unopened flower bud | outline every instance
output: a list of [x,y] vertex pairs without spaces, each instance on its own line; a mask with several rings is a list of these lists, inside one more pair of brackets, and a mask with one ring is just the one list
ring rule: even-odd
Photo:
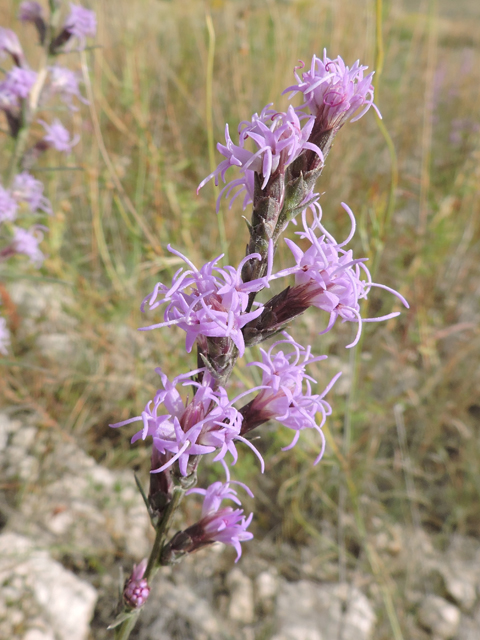
[[125,584],[123,595],[123,598],[126,606],[135,609],[139,609],[144,605],[150,594],[150,588],[144,576],[147,565],[147,559],[143,559],[138,565],[134,565],[132,573],[130,577]]

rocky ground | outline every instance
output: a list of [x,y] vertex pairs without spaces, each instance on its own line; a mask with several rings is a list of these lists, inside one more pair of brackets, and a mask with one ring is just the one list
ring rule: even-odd
[[[0,412],[0,460],[2,529],[0,535],[0,638],[28,640],[103,640],[113,635],[105,629],[114,617],[121,583],[120,567],[128,575],[133,564],[146,556],[154,536],[131,470],[119,471],[105,467],[84,452],[71,432],[45,426],[45,418],[30,408],[10,406]],[[322,551],[336,544],[336,529],[326,521],[322,526],[322,541],[304,545],[256,540],[244,545],[244,555],[236,566],[233,551],[216,545],[193,556],[174,568],[165,568],[157,578],[133,638],[144,640],[224,640],[242,637],[248,640],[380,640],[390,638],[383,597],[384,587],[360,560],[357,569],[348,573],[348,582],[338,582],[337,562],[318,561]],[[443,547],[420,527],[414,528],[375,517],[369,524],[368,542],[397,584],[386,584],[404,608],[401,616],[408,628],[408,640],[478,640],[480,636],[480,540],[455,534]],[[67,313],[75,300],[63,289],[50,285],[17,285],[11,295],[23,317],[18,336],[25,343],[29,341],[52,363],[89,357],[88,346],[77,343],[74,315]],[[133,382],[119,370],[118,383],[109,390],[121,397]],[[128,371],[129,363],[119,357],[118,364]]]

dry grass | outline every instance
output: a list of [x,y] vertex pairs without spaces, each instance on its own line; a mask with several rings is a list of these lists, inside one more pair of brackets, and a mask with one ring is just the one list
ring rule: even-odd
[[[336,411],[329,423],[329,448],[323,463],[312,468],[316,443],[307,439],[291,454],[278,454],[286,434],[269,430],[261,445],[267,453],[267,479],[259,481],[259,534],[300,543],[317,538],[322,520],[339,527],[340,536],[324,558],[340,562],[340,571],[352,572],[363,562],[386,591],[385,605],[392,597],[406,638],[409,634],[401,584],[393,590],[389,566],[378,563],[368,541],[375,516],[387,524],[408,523],[436,534],[439,545],[455,532],[477,535],[480,528],[480,418],[479,254],[480,135],[478,121],[480,76],[478,23],[452,13],[429,11],[425,2],[416,13],[397,3],[383,15],[384,60],[382,73],[377,79],[377,100],[396,153],[392,156],[373,113],[342,130],[321,181],[325,219],[339,238],[349,225],[338,204],[348,201],[360,224],[355,248],[373,261],[378,279],[404,293],[412,308],[398,320],[367,329],[362,354],[352,357],[343,348],[349,335],[347,328],[318,339],[319,317],[308,313],[293,330],[333,358],[331,369],[314,371],[324,383],[341,360],[354,371],[352,392],[331,397]],[[176,264],[165,248],[169,241],[198,263],[219,253],[219,225],[214,213],[216,193],[210,184],[196,197],[196,186],[209,171],[206,103],[208,40],[205,3],[188,1],[107,0],[90,3],[99,14],[98,48],[87,53],[94,101],[73,119],[83,138],[74,155],[81,171],[44,173],[56,212],[47,241],[50,256],[39,278],[65,281],[74,297],[75,334],[92,353],[79,364],[55,364],[39,357],[29,341],[19,337],[14,346],[16,365],[7,368],[2,389],[5,402],[39,410],[46,428],[70,429],[96,457],[110,464],[139,466],[147,455],[139,447],[130,452],[125,432],[107,430],[106,423],[137,413],[154,390],[153,365],[160,364],[173,374],[192,364],[182,354],[183,336],[156,331],[132,349],[133,329],[144,324],[137,307],[158,277],[169,277]],[[216,0],[209,7],[216,39],[213,79],[213,138],[221,141],[225,121],[234,126],[272,100],[279,109],[288,104],[280,92],[292,82],[292,67],[326,47],[331,57],[340,54],[349,64],[358,58],[373,68],[375,60],[375,8],[372,2],[301,0],[294,2]],[[246,232],[239,207],[224,213],[229,256],[234,263],[243,256]],[[384,293],[372,297],[369,310],[378,314],[392,305]],[[254,467],[248,455],[237,471],[242,478],[250,476]],[[123,395],[117,389],[129,372],[132,378]],[[9,287],[18,277],[19,266],[7,273]],[[379,637],[391,637],[390,626],[381,626]],[[392,174],[392,160],[397,162],[398,175]]]

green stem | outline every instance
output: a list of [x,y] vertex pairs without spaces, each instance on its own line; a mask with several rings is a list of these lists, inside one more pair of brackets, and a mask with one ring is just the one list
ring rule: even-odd
[[[165,542],[166,537],[174,515],[186,491],[178,486],[173,489],[173,494],[172,499],[167,508],[164,516],[158,525],[155,540],[149,558],[144,577],[149,584],[159,570],[161,555]],[[115,628],[115,640],[128,640],[140,614],[141,609],[133,610],[124,609],[123,613],[129,615],[120,625]]]

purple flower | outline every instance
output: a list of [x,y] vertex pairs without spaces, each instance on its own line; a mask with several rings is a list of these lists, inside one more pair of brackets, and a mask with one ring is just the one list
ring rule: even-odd
[[81,94],[79,88],[79,82],[77,74],[71,70],[57,65],[55,66],[49,67],[50,75],[50,89],[55,93],[59,93],[64,101],[71,110],[76,110],[72,103],[72,98],[75,97],[85,104],[89,103]]
[[71,152],[72,148],[79,142],[80,138],[78,135],[71,139],[69,131],[64,127],[58,119],[55,119],[51,125],[48,124],[41,120],[38,121],[44,127],[47,134],[43,140],[58,151],[63,152],[67,154]]
[[[216,541],[233,546],[237,552],[236,563],[242,555],[241,542],[253,539],[253,534],[247,531],[253,517],[252,513],[247,519],[243,514],[243,509],[234,509],[230,507],[220,507],[222,500],[229,499],[239,505],[241,504],[235,491],[227,483],[215,482],[206,489],[196,489],[189,491],[205,495],[202,510],[202,518],[199,522],[185,530],[184,534],[189,535],[193,543],[192,548],[188,549],[188,553]],[[243,485],[252,497],[251,492]]]
[[21,21],[33,23],[38,33],[40,42],[43,46],[45,39],[47,27],[42,7],[37,1],[27,0],[20,4],[18,17]]
[[0,223],[5,222],[11,222],[15,220],[17,216],[17,203],[10,193],[10,192],[6,190],[0,185]]
[[[249,446],[261,457],[253,446],[240,435],[242,416],[232,405],[238,398],[230,402],[224,387],[219,387],[214,391],[212,376],[202,368],[177,376],[171,383],[161,369],[155,369],[161,378],[164,389],[158,391],[153,401],[148,403],[141,415],[109,426],[118,427],[137,421],[143,421],[143,429],[133,436],[132,442],[152,436],[153,444],[161,454],[169,454],[169,460],[157,469],[153,469],[151,473],[160,473],[169,467],[178,460],[180,472],[184,477],[188,475],[190,457],[218,451],[214,461],[222,460],[229,451],[236,463],[237,456],[234,440],[241,440]],[[196,391],[191,400],[184,402],[176,387],[182,381],[184,386],[195,386]],[[203,372],[202,382],[184,381]],[[158,413],[163,408],[164,413]]]
[[302,78],[295,72],[298,84],[290,86],[283,93],[292,91],[292,96],[298,92],[303,93],[304,103],[298,110],[307,110],[314,115],[322,130],[338,129],[349,120],[354,121],[361,117],[373,106],[380,118],[380,113],[373,102],[374,87],[371,83],[373,72],[364,77],[364,72],[368,67],[360,65],[358,60],[350,69],[339,55],[334,61],[328,58],[324,49],[323,60],[313,56],[310,70],[302,73]]
[[14,177],[11,193],[17,203],[26,202],[29,206],[31,211],[34,212],[41,210],[48,214],[52,213],[51,205],[48,199],[43,195],[44,187],[43,183],[35,178],[27,172],[23,172]]
[[[394,312],[378,318],[361,319],[359,300],[366,299],[371,288],[378,287],[390,291],[408,308],[408,303],[399,293],[386,286],[372,282],[370,273],[364,263],[367,259],[353,259],[353,251],[342,249],[353,237],[355,230],[355,220],[353,214],[347,205],[342,203],[352,222],[352,229],[346,240],[339,245],[321,224],[321,207],[316,203],[309,208],[319,213],[315,214],[312,226],[307,226],[305,210],[302,216],[305,231],[297,233],[301,238],[310,242],[310,246],[305,252],[290,239],[284,239],[293,254],[297,266],[278,272],[274,278],[294,273],[296,286],[290,289],[289,294],[292,298],[299,295],[307,306],[314,306],[330,313],[330,319],[324,333],[330,330],[339,316],[344,321],[358,322],[359,326],[355,340],[347,348],[353,347],[360,338],[363,322],[375,322],[389,319],[398,316],[400,312]],[[318,229],[322,235],[319,238],[315,232]]]
[[42,6],[38,2],[31,0],[26,0],[20,4],[18,18],[22,21],[30,22],[34,22],[39,19],[43,20],[44,16]]
[[1,84],[2,91],[8,92],[21,99],[27,99],[32,87],[36,81],[37,73],[31,70],[18,67],[13,67],[7,74],[5,79]]
[[70,6],[71,11],[64,25],[64,31],[65,31],[78,40],[78,48],[81,49],[85,47],[86,43],[86,38],[89,36],[95,36],[97,27],[95,12],[87,9],[79,5],[76,5],[71,3]]
[[8,329],[6,319],[0,316],[0,353],[4,355],[8,355],[10,344],[10,333]]
[[[305,372],[305,366],[326,358],[326,356],[311,357],[310,345],[306,349],[296,342],[288,333],[284,332],[284,339],[274,343],[267,352],[261,348],[262,362],[253,362],[248,366],[258,366],[262,371],[262,389],[251,402],[242,409],[244,420],[241,433],[245,433],[270,419],[274,419],[296,432],[291,444],[282,450],[289,450],[297,443],[301,429],[314,428],[320,433],[322,441],[321,451],[314,464],[321,459],[325,446],[325,439],[321,429],[327,416],[331,414],[331,406],[323,399],[341,374],[337,374],[332,380],[322,394],[312,394],[311,383],[317,382]],[[289,352],[279,349],[280,345],[290,348]],[[321,413],[321,422],[317,425],[317,413]]]
[[[259,174],[262,179],[262,189],[264,189],[272,176],[277,173],[284,173],[287,166],[292,162],[306,149],[315,151],[323,161],[323,154],[317,145],[308,142],[314,123],[314,117],[302,116],[308,122],[302,127],[298,116],[291,105],[286,113],[276,112],[267,105],[262,111],[260,115],[254,113],[251,122],[245,121],[239,124],[239,145],[235,145],[230,138],[228,124],[225,130],[226,145],[217,144],[217,149],[225,158],[214,171],[201,182],[196,192],[205,185],[214,176],[216,185],[220,176],[225,183],[225,173],[232,166],[240,168],[245,177],[228,185],[227,194],[237,187],[241,187],[239,192],[246,191],[251,197],[252,175],[248,177],[247,171]],[[245,146],[249,139],[258,147],[253,151],[249,151]]]
[[241,328],[262,313],[262,305],[258,305],[254,311],[246,312],[249,294],[260,290],[267,286],[271,274],[270,269],[273,258],[273,246],[269,252],[269,269],[265,277],[244,284],[241,278],[241,271],[244,264],[249,260],[261,258],[259,254],[251,254],[242,260],[237,269],[231,266],[221,268],[215,266],[222,256],[205,264],[199,271],[184,255],[168,246],[169,251],[182,258],[191,269],[177,271],[170,286],[158,283],[151,295],[146,298],[141,306],[143,311],[147,303],[152,310],[165,302],[169,304],[164,313],[164,322],[140,329],[147,330],[165,326],[177,325],[186,332],[186,351],[190,352],[196,339],[202,337],[226,337],[234,341],[241,357],[246,349]]
[[12,30],[0,27],[0,55],[9,54],[12,58],[17,66],[22,66],[25,61],[24,54],[17,36]]
[[150,593],[150,588],[144,576],[147,565],[147,559],[143,559],[139,564],[134,566],[131,576],[127,581],[124,588],[123,597],[125,603],[129,608],[138,609],[144,605]]
[[10,248],[12,253],[26,255],[35,266],[40,267],[45,257],[39,248],[39,245],[43,238],[41,231],[47,229],[40,225],[36,225],[29,230],[18,227],[14,227],[14,237]]

